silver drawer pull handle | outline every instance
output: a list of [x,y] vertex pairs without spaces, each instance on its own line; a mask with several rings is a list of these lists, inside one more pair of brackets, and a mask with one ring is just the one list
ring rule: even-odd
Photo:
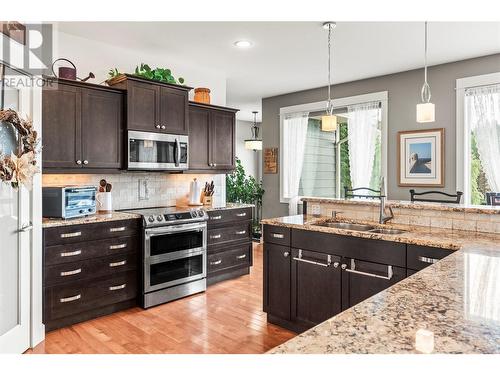
[[80,235],[82,234],[79,230],[78,232],[66,233],[61,234],[60,237],[63,238],[69,238],[82,236]]
[[217,239],[221,238],[221,234],[216,234],[218,235],[210,235],[210,238],[213,239]]
[[69,271],[64,271],[60,273],[60,276],[68,276],[78,274],[82,272],[82,269],[80,268],[78,269],[77,269]]
[[217,265],[222,263],[222,260],[218,260],[216,261],[211,261],[210,264],[213,265]]
[[109,248],[111,250],[126,248],[127,246],[127,244],[125,243],[121,244],[115,245],[110,245]]
[[387,276],[379,275],[355,270],[355,263],[354,259],[351,259],[351,269],[346,268],[342,267],[346,272],[357,274],[370,277],[383,279],[386,280],[391,280],[393,276],[393,270],[391,265],[387,265]]
[[284,234],[276,233],[271,233],[271,236],[274,238],[282,239],[284,238]]
[[74,296],[63,298],[60,299],[60,302],[63,303],[69,302],[77,300],[81,298],[81,294],[79,294]]
[[213,220],[218,220],[222,218],[222,216],[220,215],[216,216],[213,216],[209,218]]
[[440,260],[438,259],[427,257],[419,256],[418,259],[419,261],[430,264],[434,264]]
[[299,250],[299,252],[298,257],[293,257],[292,259],[296,261],[307,263],[324,267],[328,267],[330,266],[332,262],[331,255],[328,255],[327,258],[327,263],[323,263],[310,260],[304,259],[303,258],[302,250]]
[[77,250],[75,251],[70,252],[66,252],[60,253],[61,258],[62,257],[69,257],[73,256],[80,255],[82,251],[81,250]]
[[110,228],[110,232],[118,232],[125,231],[126,229],[126,227],[124,226],[122,227],[120,227]]
[[236,234],[238,235],[242,235],[246,234],[246,231],[245,230],[241,231],[236,231],[235,235]]
[[123,284],[115,286],[110,286],[109,289],[111,291],[123,289],[126,287],[126,283]]
[[235,257],[238,259],[242,259],[246,258],[246,254],[241,255]]
[[236,216],[241,217],[245,217],[246,216],[246,212],[242,212],[244,213],[240,213],[236,214]]
[[110,267],[115,267],[124,265],[128,262],[125,260],[122,261],[110,263],[109,264]]

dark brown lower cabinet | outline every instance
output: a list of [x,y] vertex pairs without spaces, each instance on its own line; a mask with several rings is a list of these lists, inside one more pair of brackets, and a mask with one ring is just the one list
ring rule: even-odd
[[315,252],[296,249],[292,249],[291,286],[291,319],[298,324],[303,325],[305,329],[312,327],[341,312],[342,308],[341,299],[341,282],[342,274],[340,264],[341,258],[337,256]]
[[345,269],[342,270],[342,310],[349,308],[382,291],[402,280],[406,277],[406,269],[394,266],[350,259],[343,259]]
[[312,327],[382,291],[402,280],[414,271],[407,268],[407,246],[408,250],[409,264],[413,264],[413,258],[430,262],[452,253],[448,250],[419,247],[386,241],[365,239],[301,230],[264,225],[264,269],[263,280],[264,308],[269,322],[300,332]]

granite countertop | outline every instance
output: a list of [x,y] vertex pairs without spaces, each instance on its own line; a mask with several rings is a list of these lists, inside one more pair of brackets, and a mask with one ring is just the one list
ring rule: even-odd
[[[337,315],[268,352],[271,353],[316,353],[378,353],[382,354],[397,353],[500,353],[500,235],[399,225],[385,225],[411,231],[403,235],[379,235],[313,226],[315,222],[326,221],[330,218],[297,215],[275,219],[265,219],[262,223],[301,229],[401,242],[455,249],[451,255],[351,308]],[[422,329],[433,335],[433,343],[426,348],[416,348],[416,338]]]
[[[395,208],[424,209],[431,210],[460,212],[482,214],[500,214],[500,206],[469,205],[463,204],[440,203],[428,202],[415,202],[399,200],[387,200],[385,205]],[[370,199],[354,198],[350,199],[328,198],[323,198],[305,197],[300,200],[308,202],[342,204],[372,206],[379,206],[380,202],[379,199]]]
[[205,207],[204,209],[207,211],[226,210],[233,209],[248,208],[256,206],[254,204],[240,203],[227,203],[225,206],[221,207]]
[[104,214],[98,213],[94,215],[89,216],[70,219],[50,218],[42,218],[42,228],[47,228],[63,226],[85,224],[114,221],[120,220],[135,219],[141,218],[141,216],[137,214],[113,211],[113,212]]

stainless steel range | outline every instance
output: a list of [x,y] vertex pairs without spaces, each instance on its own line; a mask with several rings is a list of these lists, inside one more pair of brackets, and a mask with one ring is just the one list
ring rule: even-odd
[[142,307],[147,308],[206,290],[207,250],[207,223],[208,215],[201,209],[180,208],[172,207],[161,207],[147,209],[127,210],[127,212],[142,214],[143,222],[142,278],[143,282]]

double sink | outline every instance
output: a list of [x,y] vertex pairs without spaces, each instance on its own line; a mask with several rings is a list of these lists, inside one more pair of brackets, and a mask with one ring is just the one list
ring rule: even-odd
[[405,233],[405,230],[384,228],[379,228],[369,225],[365,224],[361,224],[341,222],[326,222],[322,223],[314,224],[312,225],[319,226],[347,230],[365,232],[383,234],[393,235]]

